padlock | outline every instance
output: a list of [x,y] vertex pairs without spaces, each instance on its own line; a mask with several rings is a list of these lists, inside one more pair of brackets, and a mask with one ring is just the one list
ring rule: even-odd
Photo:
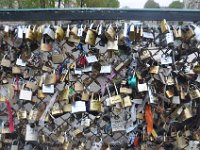
[[72,113],[79,113],[86,112],[86,105],[84,101],[76,101],[72,103]]
[[177,134],[176,139],[177,147],[182,149],[186,147],[187,146],[185,137],[184,137],[180,131],[178,131]]
[[11,61],[5,57],[7,56],[5,54],[3,58],[1,61],[1,66],[9,68],[11,65]]
[[17,66],[13,66],[12,69],[12,74],[17,74],[15,75],[20,74],[21,74],[21,68]]
[[55,102],[57,103],[54,103],[51,113],[54,117],[57,117],[62,115],[63,114],[63,110],[59,103]]
[[109,40],[113,41],[115,39],[116,33],[116,32],[112,26],[113,25],[109,25],[109,26],[106,32],[105,33],[106,38]]
[[12,142],[11,149],[9,150],[19,150],[19,142],[17,140],[13,140]]
[[59,94],[57,98],[58,101],[65,101],[67,105],[69,102],[69,85],[68,87],[63,89]]
[[143,60],[147,59],[151,57],[151,55],[150,51],[146,50],[142,50],[140,53],[140,59]]
[[49,36],[53,41],[55,38],[55,33],[53,29],[52,29],[50,25],[44,29],[43,35],[47,36],[45,35]]
[[45,93],[44,94],[42,90],[38,90],[37,93],[37,97],[40,99],[44,99],[47,95]]
[[154,74],[158,74],[159,72],[159,66],[151,66],[149,70],[149,73]]
[[38,130],[36,125],[34,124],[28,124],[26,125],[26,129],[25,140],[28,141],[37,141],[38,139]]
[[76,92],[82,92],[84,88],[81,82],[80,83],[79,81],[75,83],[74,88]]
[[118,51],[118,36],[116,36],[115,40],[111,41],[113,40],[108,40],[107,43],[107,48],[108,52],[117,51]]
[[122,106],[125,108],[127,107],[131,107],[132,105],[131,99],[130,96],[127,96],[123,98]]
[[50,74],[45,74],[44,77],[44,84],[47,85],[52,85],[56,84],[57,80],[56,74],[54,69],[54,72]]
[[24,85],[23,85],[21,90],[20,91],[19,99],[24,100],[31,101],[32,99],[32,91],[30,90],[28,90],[24,88],[26,86]]
[[53,53],[52,56],[52,60],[54,64],[58,64],[63,63],[63,62],[65,59],[64,55],[62,54],[57,53]]
[[98,93],[98,97],[95,101],[94,97],[94,93],[92,93],[91,96],[90,103],[89,101],[90,105],[89,111],[90,109],[90,111],[101,112],[101,108],[102,106],[100,96]]
[[[112,96],[110,95],[112,94],[109,94],[110,105],[114,105],[118,103],[121,103],[122,101],[122,99],[118,92],[117,88],[114,82],[115,92],[116,90],[116,95]],[[110,93],[109,88],[107,88],[108,92]]]
[[198,64],[199,65],[195,65],[193,68],[193,72],[197,74],[200,74],[200,65]]
[[126,86],[127,83],[124,79],[121,84],[120,90],[120,94],[132,94],[132,88],[130,88]]
[[64,38],[64,30],[59,26],[56,27],[55,35],[55,39],[59,41],[62,41]]
[[72,104],[68,104],[64,103],[63,107],[63,111],[64,113],[71,112],[72,112]]
[[138,83],[137,88],[138,88],[138,92],[143,92],[147,91],[148,87],[147,88],[147,83]]
[[91,148],[91,150],[101,150],[103,143],[102,138],[98,138],[92,143]]
[[189,95],[191,100],[194,100],[200,98],[200,92],[198,88],[194,89],[191,89],[190,87]]
[[168,25],[166,20],[164,18],[161,22],[160,27],[161,25],[161,31],[162,33],[166,33],[169,32],[169,25]]
[[30,25],[29,25],[27,29],[26,30],[25,39],[32,41],[34,39],[33,32]]
[[94,46],[96,41],[97,35],[97,31],[92,29],[93,25],[93,23],[88,30],[86,35],[85,42],[85,43],[90,45],[93,46]]
[[43,37],[41,40],[40,49],[41,51],[46,52],[51,52],[53,47],[51,42],[47,41],[48,40]]
[[18,110],[17,115],[18,120],[20,120],[27,119],[28,116],[27,111],[25,108],[21,108],[23,109]]
[[32,122],[38,121],[39,117],[38,119],[39,116],[39,113],[37,109],[36,108],[32,108],[30,111],[28,118],[29,121],[34,121]]
[[115,117],[111,117],[111,122],[112,132],[125,131],[125,122],[123,117],[121,116],[113,116]]
[[134,24],[131,24],[129,28],[129,32],[128,32],[130,40],[133,41],[135,40],[135,28]]
[[86,101],[90,100],[89,99],[90,94],[89,93],[88,91],[84,89],[82,93],[81,100]]

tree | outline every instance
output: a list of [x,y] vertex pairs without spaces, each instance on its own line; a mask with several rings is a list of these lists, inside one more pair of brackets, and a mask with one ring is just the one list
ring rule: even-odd
[[153,0],[149,0],[145,3],[144,8],[160,8],[159,4]]
[[119,1],[117,0],[84,0],[84,5],[85,3],[86,7],[111,7],[118,8],[119,6]]
[[177,1],[172,2],[168,7],[171,8],[181,8],[179,9],[184,8],[184,3],[181,2],[177,0]]

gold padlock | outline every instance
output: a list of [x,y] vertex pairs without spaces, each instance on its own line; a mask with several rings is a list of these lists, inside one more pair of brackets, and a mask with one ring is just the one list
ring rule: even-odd
[[60,78],[60,82],[70,81],[69,80],[69,71],[67,70],[66,72],[61,74]]
[[73,131],[73,136],[76,137],[80,137],[82,135],[82,131],[78,128],[77,129]]
[[78,81],[77,81],[74,86],[75,91],[78,92],[82,92],[84,88],[82,84],[83,83],[81,83]]
[[63,144],[62,148],[65,150],[72,150],[72,143],[69,141],[65,141]]
[[28,40],[32,41],[33,39],[33,32],[30,25],[29,25],[27,29],[26,30],[25,38]]
[[37,97],[40,99],[44,99],[47,95],[42,92],[43,91],[39,89],[37,92]]
[[51,113],[53,116],[58,117],[56,116],[61,116],[63,113],[63,111],[59,103],[56,102],[53,106]]
[[40,46],[40,50],[44,52],[51,52],[53,48],[52,43],[48,42],[47,41],[46,43],[44,38],[42,38]]
[[62,41],[64,38],[64,31],[59,25],[56,29],[55,34],[55,39],[59,41]]
[[169,32],[169,27],[167,23],[166,19],[163,19],[161,22],[160,27],[161,25],[161,31],[162,33],[166,33]]
[[185,107],[181,115],[184,121],[185,120],[186,120],[192,117],[192,114],[190,110],[186,107]]
[[131,107],[132,105],[131,99],[130,96],[127,96],[123,98],[122,106],[125,108],[127,107]]
[[20,67],[16,66],[13,66],[12,69],[12,74],[21,74],[21,70]]
[[194,89],[194,90],[189,91],[189,95],[191,100],[194,100],[200,98],[200,91],[198,89]]
[[151,66],[149,72],[149,73],[154,74],[158,74],[159,72],[159,66]]
[[57,79],[55,72],[54,72],[50,74],[46,74],[46,75],[44,79],[44,84],[47,85],[51,85],[56,83]]
[[90,29],[88,29],[85,40],[85,43],[90,44],[88,45],[94,46],[96,41],[97,35],[97,34],[96,30]]
[[98,95],[98,99],[96,100],[94,100],[94,93],[92,93],[90,101],[90,111],[101,112],[101,101],[99,93]]
[[140,54],[140,59],[143,60],[147,59],[151,57],[151,53],[147,50],[142,50]]
[[184,36],[184,40],[187,41],[194,37],[195,35],[194,30],[191,28],[190,28],[185,32]]
[[57,98],[58,101],[65,101],[67,105],[69,102],[69,85],[68,87],[63,89],[59,94]]
[[106,38],[109,40],[113,41],[115,39],[116,33],[116,32],[112,26],[113,25],[109,25],[109,26],[106,32],[105,33]]
[[63,106],[63,112],[65,113],[72,112],[72,105],[70,104],[66,104],[66,102]]
[[197,74],[200,74],[200,64],[196,65],[193,67],[193,72]]
[[[110,105],[114,105],[118,103],[121,103],[122,101],[122,99],[118,92],[117,88],[114,82],[115,92],[116,90],[116,95],[112,96],[111,97],[111,93],[110,95],[109,93]],[[107,88],[107,89],[110,94],[109,88]]]
[[39,117],[38,119],[38,110],[33,108],[32,110],[31,108],[28,118],[28,120],[36,122],[34,121],[38,121]]
[[5,54],[3,58],[1,61],[1,66],[9,68],[11,65],[11,61],[5,57],[7,56]]
[[56,54],[52,54],[52,60],[54,64],[58,64],[63,63],[64,59],[65,59],[64,54],[54,53]]
[[165,92],[168,98],[172,98],[174,95],[174,94],[173,90],[170,89]]
[[81,98],[81,100],[86,101],[90,100],[89,99],[89,95],[90,96],[89,92],[85,90],[83,90]]
[[27,119],[27,112],[24,107],[23,109],[21,109],[17,112],[17,116],[18,120]]

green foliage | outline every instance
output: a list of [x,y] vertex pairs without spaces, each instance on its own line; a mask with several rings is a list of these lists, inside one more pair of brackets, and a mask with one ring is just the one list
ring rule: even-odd
[[145,3],[144,8],[160,8],[159,4],[153,0],[149,0]]
[[85,5],[87,6],[85,7],[111,7],[118,8],[119,6],[119,1],[117,0],[83,0]]
[[[1,0],[0,7],[1,8],[53,8],[58,6],[55,6],[56,2],[58,2],[58,0]],[[83,2],[84,6],[89,7],[115,7],[115,8],[119,7],[119,1],[117,0],[83,0]],[[64,2],[65,7],[66,6],[71,6],[68,4],[73,3],[75,6],[80,7],[81,1],[82,0],[62,0],[60,1]]]
[[181,2],[177,0],[177,1],[172,2],[169,6],[169,8],[181,8],[179,9],[184,8],[184,3],[181,3]]

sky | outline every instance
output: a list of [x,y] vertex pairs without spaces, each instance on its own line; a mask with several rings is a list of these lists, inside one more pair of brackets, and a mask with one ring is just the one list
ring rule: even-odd
[[[120,7],[124,7],[127,6],[131,8],[143,8],[145,3],[146,3],[147,0],[119,0],[120,2]],[[172,1],[175,1],[173,0],[154,0],[154,1],[159,3],[161,7],[165,7],[169,5]]]

